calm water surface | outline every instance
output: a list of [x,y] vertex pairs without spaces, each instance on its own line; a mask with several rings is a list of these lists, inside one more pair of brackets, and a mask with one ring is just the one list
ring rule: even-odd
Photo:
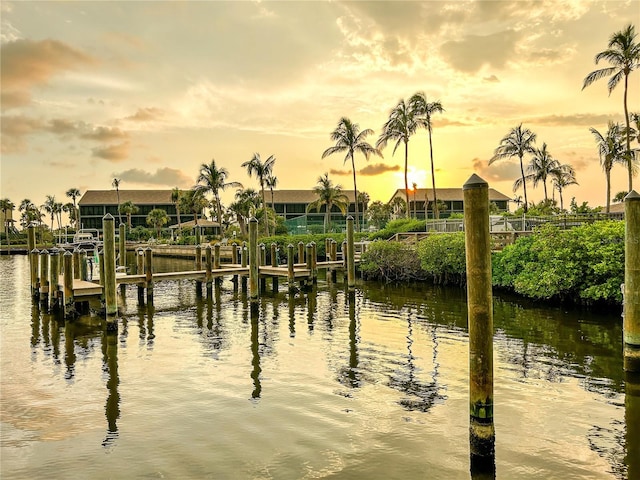
[[[0,257],[1,399],[1,478],[8,479],[208,478],[213,479],[469,479],[466,303],[463,290],[424,286],[396,287],[360,284],[352,301],[338,282],[337,287],[320,280],[316,295],[278,293],[261,298],[258,317],[251,319],[249,305],[227,279],[211,300],[196,298],[194,284],[187,281],[156,284],[154,306],[137,306],[135,287],[129,287],[121,306],[117,335],[104,335],[97,315],[65,323],[39,310],[30,300],[27,257]],[[622,365],[621,322],[619,312],[600,314],[543,307],[495,297],[495,377],[496,477],[502,479],[581,479],[640,478],[640,397],[624,393],[640,387],[625,382]],[[190,268],[190,262],[171,261],[159,266],[165,270]]]

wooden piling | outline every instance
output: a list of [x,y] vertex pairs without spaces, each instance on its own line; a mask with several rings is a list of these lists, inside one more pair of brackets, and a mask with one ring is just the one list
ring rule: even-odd
[[145,280],[147,303],[149,304],[153,304],[154,289],[153,278],[153,252],[151,247],[147,247],[144,252],[145,268]]
[[197,226],[196,224],[195,229],[196,245],[200,245],[201,243],[201,230],[198,224]]
[[[136,250],[136,274],[140,275],[144,274],[144,261],[145,263],[144,255],[144,251],[141,247]],[[146,283],[142,282],[137,284],[137,297],[139,305],[144,305],[144,287]]]
[[40,267],[40,280],[39,297],[40,303],[46,307],[48,303],[49,289],[49,252],[45,249],[40,252],[40,257],[39,261]]
[[[270,246],[270,250],[271,264],[272,267],[279,267],[278,256],[278,248],[276,243],[272,242]],[[272,290],[275,294],[279,288],[278,282],[279,283],[278,277],[275,274],[272,278]]]
[[[202,249],[201,245],[197,242],[195,249],[195,271],[202,271]],[[196,290],[197,296],[202,296],[202,282],[196,279]]]
[[207,299],[212,297],[213,278],[212,273],[212,268],[213,264],[212,259],[212,252],[211,245],[207,245],[205,248],[205,268],[206,272],[205,275],[206,287]]
[[318,272],[317,263],[317,245],[316,243],[312,241],[311,244],[311,275],[312,281],[313,283],[317,283]]
[[294,261],[294,248],[295,248],[293,244],[289,244],[287,247],[287,256],[288,278],[287,276],[288,284],[288,289],[289,293],[295,292]]
[[[266,266],[266,247],[264,243],[259,243],[259,266]],[[266,277],[262,276],[261,278],[259,275],[259,292],[266,292]]]
[[[238,264],[238,246],[236,242],[232,242],[232,258],[231,262],[233,266]],[[232,279],[232,283],[233,281],[235,287],[237,287],[238,275],[233,275]]]
[[80,251],[78,247],[75,247],[72,252],[73,258],[73,268],[74,278],[76,279],[80,279]]
[[64,301],[64,316],[68,318],[73,316],[75,309],[73,293],[73,283],[74,279],[73,268],[73,254],[67,250],[63,257],[64,271],[63,275],[64,281],[63,285]]
[[29,251],[30,276],[31,280],[31,294],[33,299],[38,299],[39,295],[39,258],[39,251],[35,248]]
[[348,290],[353,292],[355,289],[355,260],[354,237],[354,220],[352,216],[347,216],[347,233],[346,237],[347,243],[347,268]]
[[118,251],[119,255],[119,266],[124,268],[126,272],[127,263],[126,254],[126,225],[121,223],[119,226],[119,247]]
[[[330,260],[335,262],[337,259],[337,242],[333,239],[331,239],[330,248]],[[335,268],[331,268],[330,271],[330,277],[333,282],[337,282],[337,269]]]
[[346,271],[347,265],[347,241],[348,240],[344,239],[341,245],[341,251],[342,257],[343,267]]
[[633,190],[625,196],[625,265],[623,310],[624,314],[623,325],[624,351],[624,369],[628,372],[640,372],[640,194]]
[[103,218],[103,252],[104,258],[101,264],[101,271],[104,270],[104,284],[103,282],[105,301],[105,312],[107,317],[114,316],[117,314],[117,299],[116,276],[115,232],[115,218],[107,213]]
[[258,296],[258,278],[259,274],[258,263],[257,238],[257,232],[258,222],[256,218],[252,217],[249,221],[249,290],[250,302],[257,306]]
[[[220,250],[221,246],[218,242],[214,246],[214,259],[213,268],[217,270],[221,268],[220,259]],[[222,277],[216,277],[215,281],[215,285],[216,287],[220,287],[222,281]]]
[[59,306],[58,301],[58,289],[60,270],[59,257],[59,249],[53,248],[50,253],[49,278],[49,311],[57,310]]
[[104,248],[98,252],[98,261],[100,266],[99,273],[99,280],[101,285],[103,286],[101,296],[101,304],[105,307],[105,311],[106,311],[105,288],[104,290],[105,282],[105,269],[103,268],[104,264]]
[[298,245],[298,258],[297,263],[305,263],[305,244],[301,241],[299,241],[297,247]]
[[[248,266],[248,248],[245,241],[242,245],[241,260],[241,266],[244,268]],[[247,277],[243,275],[241,278],[241,288],[242,292],[246,294],[247,290]]]
[[480,470],[489,469],[495,465],[495,434],[493,412],[494,408],[493,397],[493,307],[491,273],[491,242],[489,220],[488,184],[474,173],[463,186],[468,315],[470,386],[470,438],[471,470]]
[[88,281],[87,260],[87,254],[86,250],[82,249],[80,249],[79,254],[79,267],[80,273],[79,278],[84,281]]

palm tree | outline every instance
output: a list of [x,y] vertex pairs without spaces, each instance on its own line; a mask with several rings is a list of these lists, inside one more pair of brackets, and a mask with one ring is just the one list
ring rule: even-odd
[[59,231],[62,227],[62,220],[63,204],[60,202],[56,202],[54,205],[54,213],[55,213]]
[[364,228],[365,221],[366,211],[368,205],[370,201],[370,197],[368,193],[366,192],[358,192],[357,199],[357,203],[358,203],[362,205],[362,216],[363,220],[362,224]]
[[9,198],[5,198],[0,200],[0,209],[3,213],[4,227],[6,237],[8,245],[10,246],[9,227],[10,222],[7,218],[7,212],[11,212],[15,209],[15,205]]
[[633,190],[633,176],[634,170],[632,162],[632,155],[630,145],[630,127],[627,103],[628,89],[628,78],[631,72],[640,67],[640,43],[635,42],[636,35],[634,25],[629,24],[625,29],[614,33],[610,38],[607,49],[595,55],[595,61],[596,65],[601,60],[607,60],[612,66],[593,71],[585,77],[582,89],[602,78],[610,76],[608,83],[609,96],[624,77],[624,87],[623,102],[626,127],[626,163],[628,171],[628,179],[629,191]]
[[623,191],[619,191],[613,198],[613,202],[616,203],[623,203],[628,193],[629,192]]
[[266,186],[270,189],[271,199],[271,208],[275,211],[274,194],[273,189],[277,186],[278,182],[278,181],[277,177],[273,175],[269,175],[265,180],[265,182]]
[[[520,162],[521,178],[521,184],[523,188],[524,198],[524,212],[528,212],[528,202],[523,162],[524,153],[535,153],[533,145],[536,139],[536,134],[526,128],[522,129],[522,123],[512,129],[509,133],[502,138],[499,145],[494,152],[494,156],[488,161],[489,166],[496,161],[502,159],[517,156]],[[516,184],[514,184],[514,193],[516,189]]]
[[[408,145],[410,138],[416,131],[418,125],[414,110],[407,105],[404,100],[400,100],[397,106],[392,109],[387,122],[383,125],[381,134],[376,143],[376,148],[381,149],[386,147],[387,142],[391,140],[396,142],[392,154],[394,154],[400,143],[404,143],[405,149],[404,181],[405,185],[405,195],[408,202],[409,196],[408,173]],[[407,218],[409,218],[409,211],[406,209]]]
[[[426,95],[422,92],[418,92],[412,96],[409,102],[411,107],[414,111],[417,118],[418,125],[428,130],[429,137],[430,161],[432,180],[432,187],[434,199],[434,205],[438,205],[435,178],[435,170],[433,156],[432,133],[432,122],[431,118],[434,113],[443,113],[444,110],[440,101],[428,102]],[[437,220],[439,216],[439,209],[434,209],[434,216]]]
[[405,214],[408,209],[407,206],[407,202],[398,195],[391,200],[390,204],[389,204],[394,215],[397,217]]
[[[263,163],[259,153],[255,153],[251,160],[241,164],[242,167],[246,168],[250,178],[255,173],[256,178],[258,178],[261,188],[263,208],[266,208],[265,193],[264,187],[266,179],[271,175],[276,158],[273,155],[269,156]],[[265,213],[264,220],[265,218],[265,227],[266,235],[269,236],[268,217]]]
[[241,234],[244,236],[248,235],[246,226],[249,219],[261,205],[261,199],[259,193],[253,189],[245,189],[243,190],[238,190],[235,195],[235,201],[229,206],[229,210],[235,215],[241,230]]
[[172,191],[171,195],[171,199],[172,203],[174,203],[176,210],[179,231],[181,230],[180,201],[183,191],[177,187],[175,187]]
[[77,210],[73,203],[72,202],[68,202],[63,205],[62,210],[67,213],[68,212],[70,225],[76,225],[77,219]]
[[146,219],[146,223],[156,229],[156,238],[160,238],[160,230],[162,226],[168,223],[169,217],[165,210],[156,208],[150,211]]
[[340,185],[334,185],[328,176],[328,172],[323,175],[317,178],[318,185],[313,190],[319,198],[307,205],[307,212],[313,209],[319,212],[322,206],[326,206],[325,213],[323,230],[326,234],[327,226],[329,225],[332,207],[335,206],[345,215],[349,205],[348,197],[344,194]]
[[564,211],[563,202],[563,192],[565,188],[571,185],[578,185],[578,182],[576,181],[575,172],[572,166],[568,164],[561,164],[550,173],[553,188],[559,192],[560,202],[560,209]]
[[56,205],[55,196],[50,195],[46,195],[46,199],[42,207],[50,216],[51,221],[51,225],[50,230],[53,231],[53,224],[56,212]]
[[118,208],[119,224],[122,224],[122,220],[120,212],[120,203],[119,188],[121,181],[120,179],[116,178],[114,178],[112,182],[112,186],[116,189],[117,199]]
[[185,191],[181,197],[180,201],[182,202],[182,209],[186,212],[193,213],[195,225],[198,225],[198,215],[211,203],[204,197],[204,190],[199,188],[195,188],[190,190]]
[[321,158],[324,158],[335,153],[346,151],[346,153],[343,164],[350,159],[352,171],[354,190],[356,229],[360,231],[359,211],[357,198],[358,194],[356,182],[355,153],[362,153],[367,161],[371,154],[382,156],[380,150],[370,145],[365,139],[369,135],[374,134],[373,130],[369,129],[360,130],[358,124],[352,123],[350,119],[342,117],[338,123],[337,127],[331,134],[331,140],[336,141],[335,145],[329,148],[324,151]]
[[131,215],[139,212],[139,207],[135,205],[132,201],[125,201],[120,205],[119,209],[119,213],[122,213],[126,215],[128,228],[130,229],[132,228]]
[[611,195],[610,174],[613,167],[616,163],[625,163],[624,148],[622,144],[622,130],[620,124],[609,122],[608,130],[605,137],[599,131],[594,128],[589,129],[594,136],[597,144],[600,162],[606,177],[606,213],[610,213],[610,199]]
[[197,186],[193,188],[200,191],[204,194],[208,193],[212,193],[215,201],[217,220],[222,228],[222,208],[220,200],[220,191],[224,191],[227,187],[240,188],[243,186],[238,182],[227,182],[228,171],[224,168],[218,168],[214,158],[209,164],[201,164],[200,171],[197,180]]
[[[76,202],[76,198],[80,196],[81,194],[80,190],[76,188],[71,188],[66,191],[66,196],[72,199],[74,211],[75,210],[77,209]],[[79,217],[78,212],[76,211],[74,217],[76,222]],[[71,211],[67,209],[69,213],[70,219],[71,217]],[[77,229],[77,224],[76,227]]]
[[[528,173],[525,177],[525,181],[532,183],[535,188],[539,182],[543,182],[544,192],[544,198],[545,204],[548,200],[547,183],[547,179],[560,165],[559,161],[553,158],[547,149],[547,144],[543,143],[542,149],[534,149],[534,154],[527,168]],[[513,190],[516,191],[522,186],[522,179],[517,179],[514,183]]]

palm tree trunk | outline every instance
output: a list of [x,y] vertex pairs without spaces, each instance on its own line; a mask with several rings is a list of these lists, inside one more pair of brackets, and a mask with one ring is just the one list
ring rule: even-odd
[[564,210],[563,205],[563,199],[562,192],[562,188],[558,188],[560,200],[560,206],[561,210]]
[[356,175],[354,157],[353,152],[350,152],[352,167],[352,172],[354,185],[355,213],[355,219],[356,231],[359,232],[360,230],[359,211],[358,204],[356,180]]
[[547,188],[546,179],[544,179],[543,184],[544,189],[544,193],[545,203],[547,203],[548,199]]
[[605,174],[606,176],[606,196],[607,194],[606,201],[606,206],[605,213],[609,214],[610,212],[610,199],[611,195],[610,194],[611,190],[610,179],[610,170],[607,170]]
[[[439,210],[437,207],[437,198],[435,178],[435,173],[433,157],[432,144],[432,139],[431,128],[429,124],[429,135],[430,157],[431,165],[432,183],[432,187],[434,199],[434,218],[437,219],[439,218]],[[427,217],[426,207],[425,203],[425,221]]]
[[623,100],[624,100],[624,109],[626,125],[626,145],[627,149],[626,153],[627,157],[628,179],[628,184],[629,192],[633,191],[633,185],[632,162],[633,158],[631,154],[630,143],[630,127],[628,110],[627,103],[628,79],[628,74],[625,74],[625,84]]
[[267,236],[269,236],[269,232],[268,219],[266,202],[265,197],[264,183],[261,179],[260,185],[261,183],[262,201],[264,214],[265,226],[265,231]]
[[524,212],[527,213],[528,211],[528,203],[526,186],[526,182],[524,173],[523,162],[523,156],[519,154],[520,165],[521,175],[523,188],[524,196]]
[[406,212],[406,218],[409,219],[410,215],[408,187],[408,141],[405,141],[405,160],[404,177],[405,187],[406,207],[407,205]]

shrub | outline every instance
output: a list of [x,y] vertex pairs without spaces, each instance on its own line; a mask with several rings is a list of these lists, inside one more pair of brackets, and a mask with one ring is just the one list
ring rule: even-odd
[[387,282],[398,281],[421,280],[426,277],[420,266],[420,260],[416,254],[416,250],[414,246],[399,242],[376,241],[370,244],[360,260],[360,270],[366,279],[383,280]]
[[436,284],[456,284],[463,285],[465,282],[466,271],[465,248],[465,239],[463,231],[454,233],[444,233],[430,234],[426,239],[419,242],[417,250],[422,270],[431,277]]
[[381,239],[388,239],[397,233],[412,232],[422,232],[426,231],[426,224],[425,220],[409,219],[398,219],[387,222],[385,228],[369,236],[370,240]]

